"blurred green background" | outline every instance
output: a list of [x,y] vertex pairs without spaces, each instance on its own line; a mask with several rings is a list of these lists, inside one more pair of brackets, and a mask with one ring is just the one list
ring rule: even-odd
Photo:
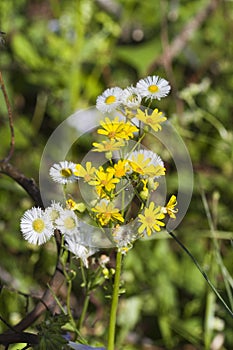
[[[233,23],[233,1],[181,0],[66,0],[58,1],[2,0],[0,4],[0,30],[6,33],[1,41],[0,54],[0,67],[13,109],[16,147],[11,162],[27,176],[37,181],[40,160],[45,144],[53,130],[66,118],[78,109],[94,105],[97,96],[108,87],[115,86],[126,87],[149,75],[159,75],[170,81],[172,86],[172,93],[158,104],[182,137],[190,153],[194,170],[194,188],[192,200],[186,216],[176,231],[177,236],[189,249],[199,262],[228,304],[233,306],[232,287],[233,257],[232,253],[233,141],[233,104],[232,100],[233,84],[233,43],[232,39]],[[121,297],[117,334],[118,347],[125,350],[142,349],[152,350],[171,349],[187,350],[204,349],[233,349],[232,318],[212,292],[200,273],[186,254],[167,234],[156,234],[155,239],[138,242],[125,258],[123,278],[125,282],[126,293]],[[0,297],[0,315],[13,325],[25,315],[26,310],[32,308],[36,299],[41,293],[54,269],[56,258],[55,243],[51,241],[41,248],[28,246],[21,236],[19,228],[20,216],[34,204],[26,193],[12,180],[0,173],[0,276],[3,287]],[[106,305],[110,302],[104,298],[104,289],[99,289],[93,297],[90,307],[90,317],[86,320],[84,332],[91,339],[103,341],[107,318]],[[10,139],[6,107],[2,94],[0,100],[0,158],[4,158],[9,148]],[[161,64],[158,59],[177,36],[183,41],[181,34],[186,23],[191,24],[192,36],[174,56]],[[211,3],[216,7],[196,29],[192,24],[193,18]],[[176,193],[176,171],[168,165],[167,180],[171,193]],[[73,292],[78,304],[81,291],[77,281]],[[0,321],[0,332],[6,327]],[[20,349],[19,344],[9,349]],[[33,296],[24,297],[20,292]]]

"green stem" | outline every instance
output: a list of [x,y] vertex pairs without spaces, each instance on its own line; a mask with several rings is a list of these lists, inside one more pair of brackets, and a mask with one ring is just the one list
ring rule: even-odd
[[211,282],[208,277],[204,270],[201,267],[197,261],[188,249],[184,245],[171,231],[167,231],[169,235],[171,235],[180,246],[188,255],[194,263],[205,279],[212,290],[216,295],[222,303],[230,315],[233,317],[233,312],[230,308],[217,290]]
[[81,329],[83,325],[84,319],[85,319],[88,307],[90,298],[90,296],[88,293],[85,297],[84,304],[82,310],[82,312],[80,316],[79,323],[79,328],[81,331]]
[[114,350],[115,337],[116,321],[117,312],[119,295],[120,280],[121,274],[122,254],[119,250],[116,256],[116,269],[115,274],[113,291],[111,308],[110,315],[109,326],[108,341],[108,345],[107,349],[110,350]]

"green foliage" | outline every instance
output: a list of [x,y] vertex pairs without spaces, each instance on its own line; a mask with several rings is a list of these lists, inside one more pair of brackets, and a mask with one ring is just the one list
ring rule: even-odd
[[68,343],[64,336],[63,335],[62,327],[69,321],[69,317],[66,315],[54,315],[56,316],[51,316],[46,318],[44,322],[43,322],[37,327],[39,331],[38,336],[39,334],[39,344],[35,346],[34,347],[35,350],[48,350],[61,349],[65,349],[64,345]]

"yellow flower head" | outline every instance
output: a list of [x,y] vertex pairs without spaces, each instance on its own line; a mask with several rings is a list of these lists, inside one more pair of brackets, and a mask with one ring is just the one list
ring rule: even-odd
[[164,218],[165,214],[161,211],[161,207],[160,206],[156,208],[154,202],[150,202],[150,204],[148,208],[146,207],[144,211],[144,214],[138,214],[139,220],[137,220],[143,224],[139,227],[138,232],[139,234],[143,233],[144,230],[146,230],[148,236],[150,236],[153,230],[157,231],[161,231],[161,226],[165,226],[165,224],[161,221],[160,220]]
[[114,207],[114,204],[105,199],[103,199],[91,210],[96,213],[97,213],[96,217],[99,222],[102,226],[106,226],[110,221],[117,221],[124,222],[124,219],[119,211],[119,209]]
[[[114,168],[110,167],[108,167],[105,171],[102,166],[96,171],[95,175],[95,179],[90,181],[89,184],[96,187],[97,193],[102,193],[102,191],[110,192],[115,189],[116,183],[118,183],[120,181],[119,179],[115,177],[115,172]],[[104,195],[100,196],[103,197],[103,196]]]
[[67,209],[72,210],[76,210],[82,213],[83,212],[86,210],[86,207],[84,203],[80,202],[81,203],[77,203],[73,200],[71,199],[67,199],[69,200],[66,200],[66,205]]
[[102,127],[102,129],[98,129],[97,131],[99,134],[107,136],[110,139],[116,139],[123,138],[122,135],[123,129],[123,125],[119,120],[117,116],[114,120],[110,120],[107,116],[105,119],[105,121],[101,121],[100,124]]
[[127,140],[129,140],[129,138],[133,138],[134,136],[134,134],[132,133],[139,131],[139,130],[136,126],[131,124],[130,122],[125,122],[127,123],[122,123],[123,125],[123,129],[124,127],[123,133],[124,137],[121,137]]
[[155,131],[161,130],[162,128],[160,124],[166,120],[167,120],[167,118],[163,116],[163,113],[158,111],[158,109],[155,109],[150,116],[148,113],[147,108],[144,113],[142,110],[138,109],[137,112],[136,117],[145,124],[148,125]]
[[74,173],[77,177],[79,177],[83,178],[85,182],[88,182],[95,178],[96,167],[92,167],[92,163],[90,162],[86,162],[86,168],[85,168],[80,164],[76,164],[75,170]]
[[128,140],[134,136],[133,133],[139,130],[138,129],[137,127],[128,122],[124,123],[126,122],[119,121],[118,117],[117,117],[113,120],[111,120],[107,117],[106,116],[105,121],[101,121],[100,124],[102,127],[102,129],[98,129],[97,131],[99,134],[107,136],[110,140],[115,139],[115,140],[124,139]]
[[175,219],[176,217],[176,215],[175,215],[178,211],[177,207],[175,210],[175,207],[177,204],[176,196],[174,195],[172,195],[169,201],[166,206],[162,208],[162,210],[163,212],[168,214],[171,218]]
[[93,142],[93,146],[96,148],[92,150],[95,152],[107,152],[116,151],[118,150],[125,145],[124,141],[122,139],[118,141],[117,141],[113,139],[109,139],[111,140],[103,141],[100,143]]
[[126,160],[119,160],[114,166],[115,172],[115,176],[116,178],[120,178],[126,175],[127,169],[128,169],[127,162]]

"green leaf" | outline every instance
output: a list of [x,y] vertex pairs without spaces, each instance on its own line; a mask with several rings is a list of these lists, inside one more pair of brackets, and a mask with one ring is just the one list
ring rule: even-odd
[[42,65],[43,67],[43,63],[39,54],[35,49],[36,45],[34,45],[23,35],[19,33],[18,33],[13,36],[12,43],[12,48],[17,58],[22,62],[28,66],[33,69],[39,69]]

